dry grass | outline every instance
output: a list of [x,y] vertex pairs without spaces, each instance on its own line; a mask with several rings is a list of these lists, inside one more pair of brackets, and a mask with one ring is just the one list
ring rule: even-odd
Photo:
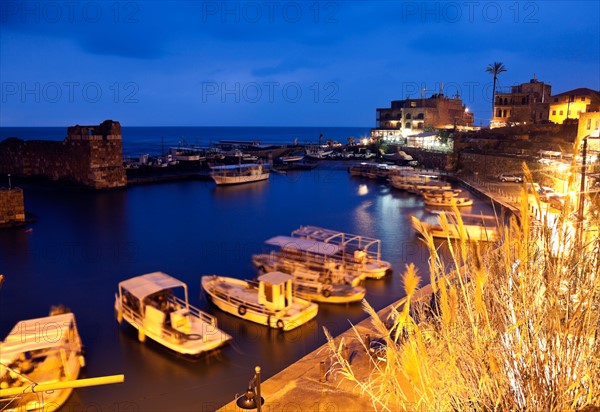
[[[358,379],[350,364],[341,357],[341,347],[327,334],[336,366],[346,379],[354,381],[363,393],[371,398],[375,409],[388,411],[411,410],[461,411],[506,410],[552,411],[579,410],[592,405],[600,406],[600,244],[597,229],[599,222],[596,214],[591,214],[586,222],[580,225],[572,222],[573,205],[567,205],[551,226],[546,215],[541,225],[533,225],[528,215],[528,196],[523,190],[520,222],[513,218],[502,229],[502,238],[490,249],[464,239],[448,243],[452,262],[445,266],[430,235],[422,233],[431,255],[429,275],[435,298],[424,302],[413,299],[420,279],[413,265],[408,265],[404,275],[406,299],[392,311],[388,319],[382,320],[365,301],[364,306],[385,343],[372,358],[369,379]],[[453,222],[463,226],[456,208],[449,217],[442,215],[439,222],[443,225]]]

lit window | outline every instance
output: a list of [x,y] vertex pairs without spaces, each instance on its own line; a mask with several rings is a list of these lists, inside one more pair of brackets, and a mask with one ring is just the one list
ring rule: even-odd
[[559,113],[560,116],[564,115],[563,114],[563,110],[560,110]]
[[557,115],[556,114],[556,110],[553,110],[552,113],[553,116]]

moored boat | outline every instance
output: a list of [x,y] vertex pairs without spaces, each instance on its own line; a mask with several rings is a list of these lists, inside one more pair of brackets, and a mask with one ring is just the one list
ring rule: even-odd
[[485,219],[465,221],[462,225],[462,229],[456,222],[449,221],[446,229],[440,224],[433,224],[421,221],[413,217],[413,226],[418,233],[422,235],[426,232],[430,233],[435,238],[449,239],[456,240],[462,238],[469,241],[474,241],[489,242],[498,240],[500,236],[498,228],[489,223],[485,224]]
[[454,196],[454,193],[450,191],[441,194],[437,194],[433,195],[424,193],[423,195],[425,204],[428,206],[437,207],[464,207],[473,205],[473,200],[465,197]]
[[217,185],[227,185],[247,183],[265,180],[269,179],[270,171],[261,164],[253,163],[244,163],[236,165],[220,165],[211,167],[210,175]]
[[381,259],[381,240],[369,237],[313,226],[302,226],[291,233],[292,237],[310,239],[339,246],[340,250],[338,253],[347,268],[352,271],[357,271],[366,278],[375,279],[380,279],[387,275],[391,270],[391,264]]
[[235,316],[260,324],[285,331],[291,330],[306,323],[315,317],[318,311],[318,305],[294,295],[292,286],[293,276],[279,272],[269,272],[258,277],[258,283],[220,276],[203,276],[201,280],[202,287],[211,301],[220,309]]
[[290,155],[286,156],[283,156],[278,159],[282,161],[280,162],[287,163],[298,162],[304,159],[304,155]]
[[[74,313],[63,313],[55,315],[18,322],[0,345],[0,390],[10,390],[19,392],[19,396],[0,396],[0,411],[55,411],[64,404],[73,391],[73,386],[68,387],[69,382],[75,381],[85,363],[83,355],[83,346],[77,329]],[[51,390],[41,393],[31,393],[32,387],[51,383],[66,385],[62,389]]]
[[322,303],[330,303],[335,304],[359,302],[366,296],[366,289],[362,286],[342,284],[334,284],[327,282],[322,282],[320,274],[317,272],[304,269],[299,269],[294,272],[294,279],[293,283],[295,295],[310,301]]
[[232,337],[218,328],[216,318],[204,312],[189,304],[188,299],[188,292],[186,284],[162,272],[154,272],[126,280],[119,283],[118,292],[115,296],[115,309],[119,323],[124,320],[138,330],[138,339],[143,342],[147,337],[168,348],[183,355],[195,357],[225,345]]
[[279,271],[293,275],[300,270],[307,270],[319,273],[321,282],[326,282],[336,284],[348,284],[356,286],[365,278],[363,274],[347,266],[341,256],[341,246],[309,239],[304,239],[287,236],[276,236],[265,241],[266,245],[276,248],[269,253],[252,255],[253,264],[257,267],[259,273],[264,273],[272,271]]

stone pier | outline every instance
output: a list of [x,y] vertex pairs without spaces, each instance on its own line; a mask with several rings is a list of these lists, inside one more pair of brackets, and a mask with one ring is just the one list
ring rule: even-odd
[[25,224],[25,217],[24,198],[22,189],[18,188],[0,188],[0,228],[4,227],[19,226]]

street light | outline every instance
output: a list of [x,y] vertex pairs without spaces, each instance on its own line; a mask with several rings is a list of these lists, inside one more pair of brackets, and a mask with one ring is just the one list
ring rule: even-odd
[[257,409],[258,412],[261,412],[264,399],[261,395],[260,384],[260,373],[261,369],[258,365],[255,368],[255,374],[253,378],[249,382],[247,391],[242,395],[238,397],[236,401],[236,405],[242,409],[246,410],[250,410]]

